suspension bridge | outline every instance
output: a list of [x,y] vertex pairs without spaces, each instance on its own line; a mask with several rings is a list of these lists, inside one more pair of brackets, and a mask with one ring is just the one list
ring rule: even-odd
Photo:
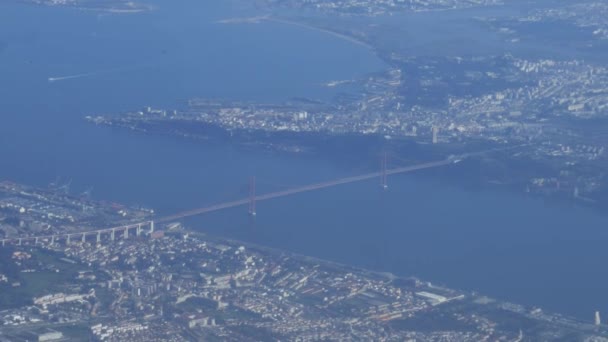
[[0,240],[1,246],[14,245],[36,245],[42,243],[55,243],[64,242],[68,244],[78,241],[83,243],[90,240],[100,244],[104,238],[113,241],[117,238],[127,239],[131,236],[139,236],[143,233],[148,234],[154,233],[155,223],[165,223],[227,209],[248,205],[250,215],[255,216],[257,202],[264,201],[337,186],[379,178],[382,189],[388,188],[387,180],[389,175],[403,174],[421,170],[435,168],[457,163],[466,158],[478,153],[458,156],[452,156],[446,159],[414,165],[389,169],[385,153],[382,158],[380,171],[342,178],[263,194],[256,194],[256,186],[255,177],[250,178],[249,191],[249,197],[194,209],[166,216],[156,218],[152,220],[109,228],[79,232],[73,232],[41,236],[13,237]]

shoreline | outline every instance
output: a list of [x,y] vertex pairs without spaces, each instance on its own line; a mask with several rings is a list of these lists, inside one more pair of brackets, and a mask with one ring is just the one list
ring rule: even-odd
[[376,55],[376,48],[373,46],[365,42],[344,34],[327,29],[318,27],[308,24],[292,20],[282,19],[268,15],[242,18],[229,18],[216,21],[219,24],[258,24],[264,22],[270,22],[299,27],[314,31],[321,32],[351,43],[362,46],[370,50]]
[[[435,290],[457,294],[466,300],[479,305],[476,301],[480,299],[486,300],[497,305],[516,305],[531,309],[536,308],[540,308],[544,315],[548,315],[554,319],[554,323],[564,326],[570,324],[580,324],[584,325],[589,329],[593,329],[593,325],[588,322],[582,317],[560,311],[550,310],[546,311],[541,307],[527,303],[513,302],[509,299],[491,296],[472,289],[453,288],[443,282],[434,283],[417,275],[407,275],[386,271],[377,271],[361,266],[337,261],[291,251],[280,247],[274,247],[253,242],[206,232],[200,227],[184,226],[182,222],[181,232],[205,240],[217,243],[225,243],[235,245],[241,245],[249,249],[256,249],[262,252],[268,253],[278,257],[286,257],[309,263],[315,263],[325,267],[334,268],[346,271],[355,271],[369,277],[373,277],[385,280],[388,285],[396,281],[411,281],[415,283],[414,287],[423,290]],[[518,313],[522,316],[531,319],[530,314]],[[537,316],[537,321],[546,321]]]
[[327,29],[318,27],[308,24],[296,21],[277,18],[271,17],[267,17],[266,21],[278,23],[288,25],[295,26],[328,34],[332,36],[351,43],[362,46],[370,50],[376,55],[376,48],[373,46],[365,42],[352,37],[342,33],[337,32]]

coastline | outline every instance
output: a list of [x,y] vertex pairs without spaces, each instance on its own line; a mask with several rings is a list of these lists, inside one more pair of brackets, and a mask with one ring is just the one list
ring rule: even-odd
[[[435,290],[450,293],[455,296],[449,300],[463,300],[467,303],[473,303],[478,305],[493,304],[505,311],[521,315],[526,318],[536,320],[540,322],[551,322],[562,327],[568,327],[590,331],[594,330],[595,326],[584,320],[583,318],[551,310],[545,312],[544,308],[524,303],[514,303],[504,298],[493,297],[471,289],[453,288],[446,284],[442,283],[437,284],[416,275],[397,274],[386,271],[376,271],[364,267],[314,256],[307,255],[277,247],[273,247],[230,237],[216,235],[204,232],[196,227],[182,227],[181,232],[204,240],[208,240],[217,243],[226,243],[234,245],[241,245],[249,249],[254,249],[277,256],[292,258],[307,263],[315,263],[330,268],[358,272],[368,277],[382,279],[388,284],[398,281],[412,282],[412,287],[422,291],[427,290],[431,291]],[[515,307],[526,308],[531,311],[525,313],[516,310]],[[540,309],[543,313],[539,316],[531,312],[536,309]]]
[[327,29],[318,27],[308,24],[292,20],[278,18],[267,15],[263,15],[261,16],[243,18],[229,18],[216,21],[219,24],[258,24],[264,22],[272,22],[287,25],[295,26],[324,33],[348,42],[365,47],[375,53],[376,49],[371,45],[365,42],[344,34]]
[[345,34],[339,33],[328,29],[322,28],[296,21],[283,19],[273,17],[269,17],[265,20],[267,21],[289,25],[300,27],[307,29],[316,31],[328,34],[335,37],[352,43],[358,45],[362,46],[370,50],[375,53],[376,51],[375,47],[365,42],[352,37]]

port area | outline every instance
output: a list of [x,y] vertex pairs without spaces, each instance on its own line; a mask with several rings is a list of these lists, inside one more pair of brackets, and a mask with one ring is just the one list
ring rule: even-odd
[[107,201],[98,201],[91,199],[89,190],[79,195],[73,195],[68,192],[69,183],[61,185],[52,183],[48,188],[38,188],[3,180],[0,184],[0,239],[23,238],[32,236],[64,234],[74,232],[81,232],[106,227],[122,225],[142,221],[154,214],[152,209],[130,206]]

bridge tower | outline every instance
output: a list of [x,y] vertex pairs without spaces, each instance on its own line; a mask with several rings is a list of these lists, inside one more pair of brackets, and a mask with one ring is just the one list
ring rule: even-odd
[[155,229],[154,225],[154,221],[152,221],[154,220],[150,221],[150,234],[154,233],[154,227]]
[[254,216],[256,215],[256,181],[255,176],[254,176],[250,178],[249,189],[249,215]]
[[439,127],[435,126],[433,126],[432,129],[432,142],[433,144],[437,144],[438,142]]
[[387,175],[388,153],[384,152],[382,156],[381,163],[381,186],[384,190],[388,188],[387,177]]

